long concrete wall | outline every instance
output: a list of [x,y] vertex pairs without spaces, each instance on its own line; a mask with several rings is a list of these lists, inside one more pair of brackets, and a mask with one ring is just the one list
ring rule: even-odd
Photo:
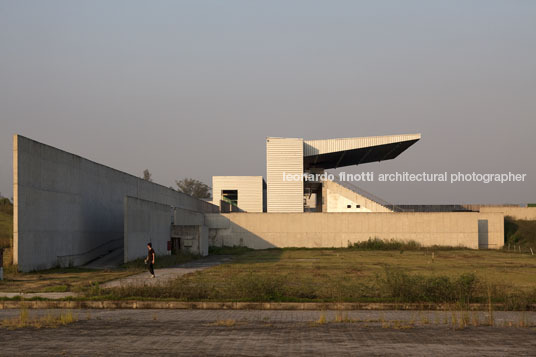
[[14,205],[14,247],[13,258],[20,271],[27,271],[50,268],[56,266],[71,266],[81,265],[112,249],[123,246],[123,223],[124,197],[128,196],[201,212],[218,212],[217,206],[134,176],[15,134],[13,145]]
[[263,249],[277,247],[346,247],[351,244],[373,238],[407,240],[414,240],[425,246],[439,245],[448,246],[460,246],[479,249],[479,224],[486,228],[486,232],[481,232],[481,237],[488,241],[480,248],[501,248],[504,242],[504,216],[500,213],[453,212],[451,213],[268,213],[263,214],[249,213],[205,214],[205,221],[211,232],[211,244],[218,246],[245,246],[255,249]]
[[124,262],[126,262],[147,256],[147,243],[151,242],[154,250],[157,255],[164,255],[169,254],[166,243],[170,240],[173,211],[173,207],[167,205],[126,196],[124,199],[124,208],[125,212],[124,225]]

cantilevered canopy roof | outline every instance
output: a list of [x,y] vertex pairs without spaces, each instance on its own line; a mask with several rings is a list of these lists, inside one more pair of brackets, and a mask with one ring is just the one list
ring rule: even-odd
[[398,135],[367,137],[346,138],[319,140],[304,140],[304,169],[315,168],[331,169],[341,167],[360,164],[387,160],[396,158],[400,154],[421,138],[421,134],[409,134],[405,135]]

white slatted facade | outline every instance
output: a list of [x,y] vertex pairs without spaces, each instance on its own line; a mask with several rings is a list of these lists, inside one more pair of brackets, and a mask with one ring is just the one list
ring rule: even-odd
[[407,134],[405,135],[397,135],[379,136],[367,137],[345,138],[318,140],[308,140],[304,141],[304,156],[310,156],[329,153],[375,146],[396,143],[406,141],[421,139],[421,134]]
[[268,137],[266,147],[267,155],[267,212],[303,212],[303,180],[295,181],[283,181],[283,174],[303,175],[303,139],[299,138],[274,138]]
[[213,198],[213,204],[219,206],[220,204],[222,190],[238,190],[238,207],[245,212],[263,212],[263,176],[213,176],[212,180]]

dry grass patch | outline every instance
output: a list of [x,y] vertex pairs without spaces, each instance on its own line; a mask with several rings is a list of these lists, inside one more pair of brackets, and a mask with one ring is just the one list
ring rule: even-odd
[[49,313],[43,316],[32,317],[27,309],[21,308],[19,312],[19,316],[13,318],[0,321],[0,327],[12,330],[14,329],[29,328],[55,328],[73,323],[78,321],[78,317],[70,310],[56,314]]
[[100,284],[108,281],[125,277],[142,272],[142,269],[97,270],[84,269],[78,268],[59,268],[42,271],[29,273],[21,273],[11,269],[5,272],[5,280],[0,283],[0,290],[4,292],[22,292],[26,293],[35,292],[63,292],[72,291],[77,292],[92,286],[96,284]]

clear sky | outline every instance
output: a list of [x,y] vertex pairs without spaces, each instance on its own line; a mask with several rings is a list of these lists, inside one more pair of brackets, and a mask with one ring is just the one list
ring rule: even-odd
[[388,201],[400,203],[536,203],[536,0],[434,1],[249,1],[0,1],[0,192],[6,196],[12,195],[12,134],[17,133],[138,176],[148,167],[156,182],[169,186],[178,178],[193,177],[209,183],[212,175],[265,175],[265,136],[328,138],[422,132],[423,139],[395,160],[347,168],[347,172],[373,171],[450,172],[516,172],[528,174],[525,183],[494,184],[368,183],[361,186]]

